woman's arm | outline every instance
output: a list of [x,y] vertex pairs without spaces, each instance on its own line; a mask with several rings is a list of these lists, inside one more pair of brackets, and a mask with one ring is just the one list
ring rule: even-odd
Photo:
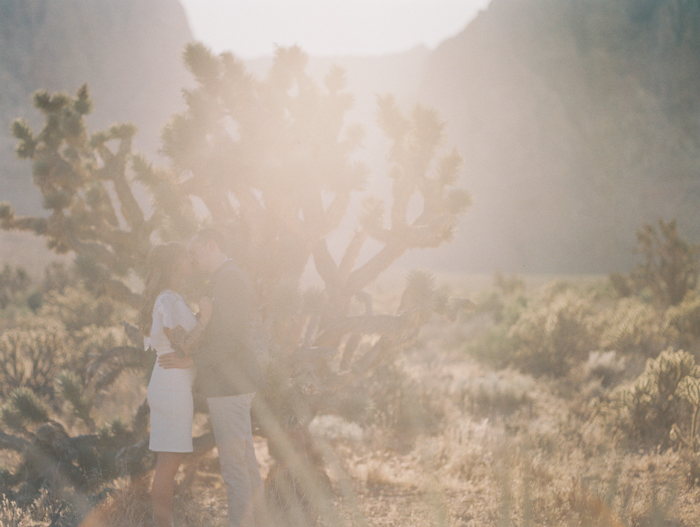
[[195,365],[191,356],[183,356],[176,352],[172,352],[158,356],[158,365],[164,369],[184,369],[191,368]]

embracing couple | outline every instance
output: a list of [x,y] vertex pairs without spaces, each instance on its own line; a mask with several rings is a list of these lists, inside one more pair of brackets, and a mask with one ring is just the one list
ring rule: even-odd
[[[262,484],[253,444],[250,410],[254,393],[264,387],[264,380],[254,352],[249,343],[249,333],[256,303],[252,284],[242,271],[226,256],[223,235],[214,229],[203,229],[192,238],[187,246],[174,242],[155,246],[148,255],[146,281],[139,316],[139,327],[145,338],[145,344],[155,350],[158,356],[148,388],[148,401],[150,408],[150,450],[158,453],[151,494],[156,527],[171,527],[173,522],[173,504],[174,480],[185,453],[192,451],[193,388],[206,398],[220,461],[222,475],[227,488],[229,522],[232,527],[255,525],[262,501]],[[209,286],[199,305],[199,320],[191,311],[178,291],[193,267],[209,275]]]

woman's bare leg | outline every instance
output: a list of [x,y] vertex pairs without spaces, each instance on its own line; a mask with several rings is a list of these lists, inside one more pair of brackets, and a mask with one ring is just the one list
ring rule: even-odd
[[173,521],[174,481],[183,457],[183,453],[162,452],[158,452],[156,466],[151,490],[151,494],[154,522],[157,527],[172,527]]

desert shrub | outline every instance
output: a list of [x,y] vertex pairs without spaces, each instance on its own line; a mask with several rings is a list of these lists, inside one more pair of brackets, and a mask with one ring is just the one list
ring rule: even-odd
[[126,319],[126,308],[106,296],[96,296],[81,288],[68,286],[62,291],[55,290],[50,292],[45,296],[43,304],[38,314],[44,317],[56,319],[62,323],[69,332],[76,332],[87,326],[92,325],[102,327],[117,325],[122,320]]
[[[67,489],[60,493],[47,489],[41,489],[36,498],[30,504],[25,506],[28,512],[27,518],[32,526],[41,525],[49,525],[53,527],[77,527],[81,525],[91,525],[88,521],[84,521],[90,509],[103,497],[104,491],[93,494],[76,493]],[[24,496],[15,496],[19,503],[25,503]]]
[[480,336],[467,342],[465,346],[465,352],[481,361],[492,365],[497,368],[504,368],[511,362],[515,349],[516,341],[510,335],[510,331],[527,307],[527,298],[521,294],[510,296],[506,296],[495,290],[478,299],[475,310],[468,316],[472,318],[485,315],[489,316],[492,322]]
[[70,369],[79,373],[81,377],[86,377],[88,374],[87,370],[91,360],[106,350],[127,345],[128,340],[122,327],[112,326],[103,326],[89,325],[81,328],[81,330],[72,334],[72,340],[74,343],[74,359],[69,365]]
[[12,391],[20,387],[28,387],[33,391],[39,394],[50,395],[53,390],[53,376],[60,367],[65,363],[68,335],[62,326],[54,321],[32,317],[16,327],[4,331],[0,336],[0,396],[4,397]]
[[[99,416],[101,403],[111,403],[100,393],[112,384],[125,368],[142,366],[145,360],[136,360],[126,352],[136,348],[128,347],[124,328],[115,325],[116,319],[127,312],[110,301],[95,297],[81,289],[67,286],[48,292],[37,314],[25,314],[6,321],[6,328],[0,334],[0,418],[7,432],[3,448],[16,451],[22,461],[9,474],[4,488],[9,493],[22,493],[23,503],[31,503],[39,494],[40,489],[66,486],[82,493],[88,492],[93,486],[118,476],[116,457],[121,449],[140,440],[145,426],[136,433],[130,426],[111,424],[98,431],[94,419]],[[96,359],[113,350],[114,360],[96,364]]]
[[634,252],[642,256],[642,261],[632,271],[629,276],[618,273],[610,276],[611,285],[622,297],[634,294],[642,294],[645,290],[649,292],[656,302],[662,305],[677,305],[685,299],[686,294],[697,286],[700,269],[698,258],[700,246],[686,242],[679,235],[676,220],[666,222],[660,218],[657,229],[654,225],[645,224],[636,232],[637,242]]
[[700,449],[700,438],[698,435],[700,412],[700,378],[688,375],[679,383],[677,390],[677,394],[679,398],[687,403],[692,409],[691,411],[692,415],[689,425],[684,433],[678,423],[673,424],[670,435],[671,440],[679,442],[689,447],[696,452]]
[[664,314],[663,321],[664,332],[669,340],[674,343],[677,347],[685,349],[691,349],[697,346],[697,343],[700,339],[700,296],[694,291],[687,295],[682,302],[675,306],[669,307]]
[[381,366],[366,378],[360,380],[346,392],[338,395],[332,407],[334,411],[348,421],[358,423],[364,427],[376,426],[401,443],[411,443],[419,433],[430,433],[435,431],[443,416],[443,411],[438,406],[438,398],[434,397],[422,382],[410,376],[400,364],[388,363]]
[[630,385],[618,387],[611,395],[610,404],[615,413],[616,425],[632,438],[665,447],[669,445],[671,431],[675,424],[680,430],[687,430],[690,425],[691,412],[687,400],[687,389],[690,382],[683,379],[700,379],[700,366],[696,365],[693,356],[683,350],[675,351],[670,348],[661,353],[656,359],[648,359],[644,372]]
[[67,286],[77,287],[79,283],[74,267],[70,266],[66,266],[63,262],[50,262],[44,270],[44,278],[41,287],[42,292],[56,291],[62,293]]
[[606,350],[614,350],[624,354],[638,353],[646,357],[655,356],[665,347],[665,340],[662,336],[662,314],[653,306],[636,297],[622,298],[610,309],[600,313],[599,324],[603,328],[600,340],[600,348]]
[[60,398],[65,404],[69,406],[70,413],[81,420],[92,430],[94,429],[94,423],[90,415],[93,404],[92,398],[82,389],[82,380],[74,371],[62,370],[56,377],[55,381],[56,389]]
[[507,326],[510,326],[516,322],[524,308],[527,306],[527,298],[524,293],[524,283],[519,279],[515,277],[504,278],[501,274],[496,273],[494,280],[494,288],[483,292],[477,296],[476,303],[471,313],[473,314],[488,313],[493,317],[494,322],[498,324],[503,323]]
[[33,391],[25,386],[16,389],[8,396],[6,401],[0,408],[0,420],[8,427],[14,430],[23,431],[28,425],[44,423],[49,420],[49,408]]
[[[4,310],[10,306],[21,309],[27,307],[36,313],[51,292],[61,293],[69,286],[77,287],[78,281],[73,268],[69,268],[63,262],[51,262],[44,270],[44,278],[40,283],[34,284],[32,279],[23,267],[13,268],[6,263],[0,272],[0,310]],[[11,313],[5,312],[2,317],[11,317]]]
[[[88,309],[90,302],[82,299],[78,310],[64,309],[54,304],[46,304],[41,311],[41,316],[27,316],[16,320],[14,326],[7,329],[0,334],[0,397],[4,397],[14,389],[25,386],[41,396],[54,397],[54,380],[60,370],[71,370],[80,377],[82,382],[86,380],[88,366],[94,357],[105,350],[124,345],[127,341],[122,327],[87,324],[92,321],[95,314]],[[73,299],[64,299],[59,297],[59,303],[65,301],[70,306]]]
[[574,364],[580,363],[588,357],[588,353],[597,347],[599,329],[597,325],[591,297],[582,296],[571,288],[558,284],[554,284],[544,290],[543,294],[529,305],[509,331],[508,336],[515,342],[515,351],[512,358],[513,363],[524,371],[538,375],[547,374],[558,376],[565,375]]
[[506,367],[511,361],[515,348],[515,341],[509,336],[510,328],[507,324],[502,323],[489,326],[482,336],[466,343],[465,348],[466,353],[480,361],[498,368]]
[[53,292],[61,294],[68,287],[79,287],[79,281],[74,268],[66,266],[63,262],[51,262],[44,268],[44,278],[39,287],[35,289],[26,296],[26,303],[32,312],[36,313],[44,303],[47,296]]
[[25,269],[21,267],[12,268],[9,264],[5,264],[0,274],[0,309],[4,309],[12,302],[17,301],[19,297],[27,292],[31,283],[31,279]]

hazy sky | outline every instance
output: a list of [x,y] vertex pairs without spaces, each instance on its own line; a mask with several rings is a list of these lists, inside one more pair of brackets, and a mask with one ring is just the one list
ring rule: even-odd
[[462,30],[478,11],[488,5],[488,0],[181,0],[187,14],[194,36],[217,52],[228,50],[245,59],[272,55],[275,44],[286,46],[297,44],[305,51],[315,56],[364,55],[378,55],[404,51],[423,43],[431,48]]

